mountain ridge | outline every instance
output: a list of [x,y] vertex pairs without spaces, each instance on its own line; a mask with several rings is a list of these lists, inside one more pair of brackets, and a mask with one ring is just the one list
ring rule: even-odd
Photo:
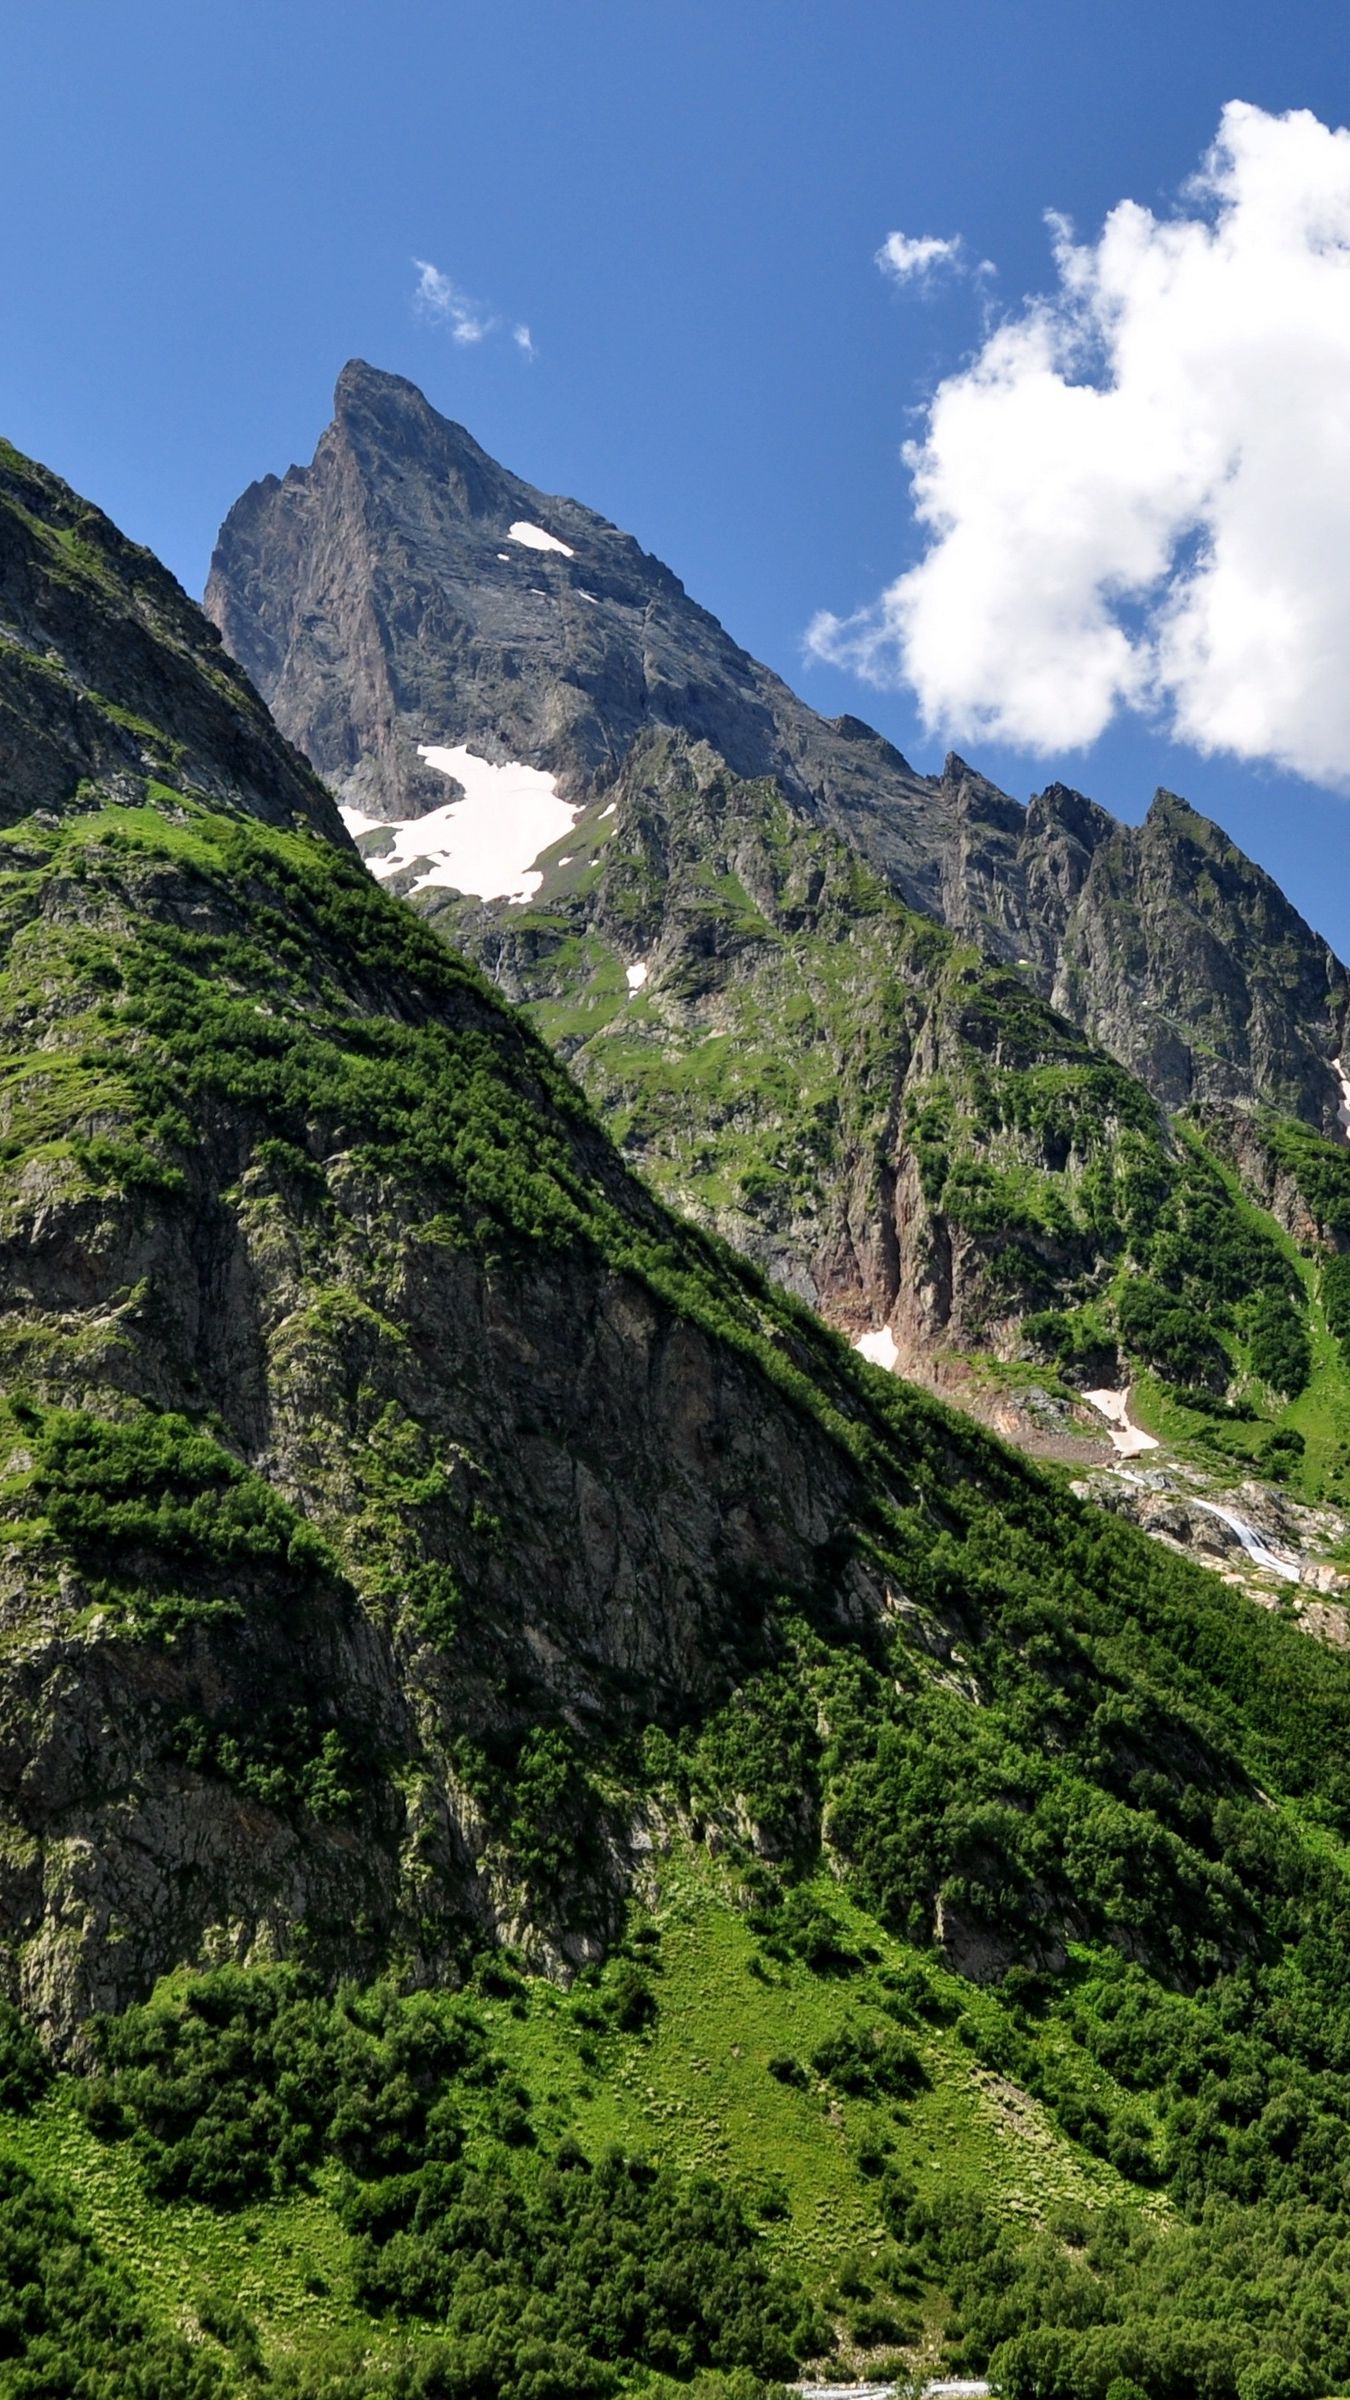
[[[644,728],[708,741],[740,780],[772,778],[807,815],[832,825],[907,902],[1031,977],[1036,989],[1145,1080],[1167,1106],[1214,1100],[1260,1101],[1338,1136],[1334,1075],[1350,1005],[1346,971],[1264,874],[1192,811],[1152,810],[1144,828],[1128,828],[1061,784],[1021,807],[952,753],[940,777],[919,776],[890,744],[855,717],[825,721],[741,650],[663,565],[578,502],[544,496],[499,466],[405,380],[352,361],[339,380],[335,417],[310,466],[255,485],[222,526],[204,603],[294,738],[350,804],[378,821],[400,821],[443,803],[448,786],[418,758],[418,747],[461,741],[555,774],[569,799],[596,795]],[[513,545],[508,527],[521,513],[555,521],[572,556]],[[1265,923],[1283,964],[1263,980],[1249,934]],[[1185,892],[1196,858],[1221,888],[1200,908]],[[1141,988],[1148,1025],[1122,987],[1127,969]]]

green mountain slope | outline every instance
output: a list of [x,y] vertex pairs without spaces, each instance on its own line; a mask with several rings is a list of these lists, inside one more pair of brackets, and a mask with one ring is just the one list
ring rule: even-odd
[[[670,2381],[747,2392],[808,2362],[948,2359],[1027,2393],[1315,2394],[1350,2372],[1344,2311],[1350,2040],[1346,2001],[1350,1663],[1072,1497],[958,1417],[855,1358],[815,1316],[636,1182],[550,1050],[328,831],[284,747],[268,795],[265,721],[245,693],[258,780],[221,788],[229,694],[164,773],[171,721],[90,770],[77,646],[61,651],[68,585],[32,572],[11,672],[61,729],[39,799],[16,784],[1,844],[0,1938],[0,2393],[601,2395]],[[12,459],[4,482],[24,558],[49,558],[30,527],[79,504]],[[109,529],[97,538],[119,592],[138,572]]]
[[[623,776],[544,859],[542,889],[524,908],[486,910],[452,895],[419,896],[429,920],[474,951],[576,1072],[624,1153],[677,1210],[720,1234],[851,1334],[886,1327],[904,1369],[922,1374],[951,1356],[1025,1362],[1077,1385],[1159,1377],[1170,1430],[1184,1439],[1239,1429],[1236,1456],[1270,1457],[1311,1495],[1339,1495],[1350,1460],[1350,1381],[1325,1313],[1322,1285],[1350,1225],[1350,1210],[1306,1205],[1298,1189],[1343,1191],[1350,1153],[1298,1123],[1215,1105],[1168,1120],[1135,1079],[1029,991],[1019,977],[904,908],[836,833],[802,819],[773,784],[738,784],[712,753],[665,737],[640,744]],[[1287,1163],[1276,1175],[1265,1163],[1272,1142]]]

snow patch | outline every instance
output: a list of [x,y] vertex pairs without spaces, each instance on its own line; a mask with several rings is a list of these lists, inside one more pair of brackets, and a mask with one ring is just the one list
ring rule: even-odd
[[641,989],[648,979],[648,965],[644,960],[629,965],[626,970],[626,982],[631,993]]
[[853,1344],[854,1349],[873,1363],[888,1371],[895,1371],[899,1354],[893,1333],[888,1326],[862,1335],[856,1338]]
[[602,822],[616,813],[616,803],[612,802],[601,812],[600,822]]
[[357,807],[340,806],[339,813],[346,829],[354,841],[367,832],[385,828],[386,821],[369,816]]
[[572,558],[576,555],[572,548],[542,528],[527,521],[521,520],[512,523],[508,530],[508,538],[525,547],[540,551],[550,551]]
[[499,552],[495,555],[500,563],[511,563],[509,553]]
[[1117,1391],[1103,1388],[1083,1393],[1083,1399],[1108,1421],[1111,1443],[1120,1457],[1131,1458],[1160,1447],[1159,1441],[1133,1424],[1128,1414],[1129,1386]]
[[1337,1110],[1337,1118],[1346,1139],[1350,1142],[1350,1079],[1347,1075],[1343,1058],[1339,1057],[1332,1061],[1332,1070],[1338,1083],[1340,1098]]
[[[382,882],[422,861],[424,868],[412,888],[447,887],[485,900],[504,899],[517,906],[536,893],[544,877],[532,863],[570,830],[581,810],[558,798],[554,777],[522,764],[497,765],[474,755],[466,746],[418,745],[418,755],[435,770],[461,783],[465,795],[419,817],[390,827],[396,838],[385,855],[365,861],[374,875]],[[342,810],[349,831],[370,831],[378,823],[356,810]]]
[[598,597],[581,587],[577,587],[579,592],[579,596],[590,604],[599,606]]

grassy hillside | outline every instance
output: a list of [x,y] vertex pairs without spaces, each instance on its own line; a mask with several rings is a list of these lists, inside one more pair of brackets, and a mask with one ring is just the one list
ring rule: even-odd
[[[1165,2223],[1167,2208],[1067,2140],[1043,2105],[1013,2092],[970,2045],[996,2043],[1007,2012],[888,1934],[829,1882],[803,1887],[846,1951],[831,1973],[765,1948],[737,1901],[737,1880],[702,1850],[680,1841],[659,1867],[647,1906],[636,1909],[622,1953],[568,1994],[497,1967],[448,2012],[476,2020],[501,2067],[499,2083],[469,2101],[468,2159],[490,2161],[510,2102],[517,2156],[576,2144],[595,2161],[616,2149],[730,2190],[767,2261],[816,2302],[819,2325],[861,2369],[906,2348],[938,2355],[951,2311],[941,2288],[897,2236],[897,2194],[903,2186],[960,2208],[992,2200],[1010,2222],[1033,2222],[1051,2209],[1119,2206]],[[292,2190],[226,2207],[153,2197],[137,2135],[109,2140],[110,2111],[77,2082],[64,2078],[29,2111],[4,2118],[1,2149],[73,2203],[156,2323],[187,2330],[209,2356],[252,2350],[237,2313],[248,2319],[271,2373],[334,2345],[376,2362],[436,2352],[435,2334],[392,2325],[354,2297],[359,2239],[350,2229],[341,2168],[318,2160]],[[903,2095],[855,2090],[856,2061],[842,2086],[810,2061],[846,2044],[859,2023],[892,2035],[898,2018],[914,2060]],[[162,2010],[181,2009],[195,1987],[182,1977],[164,1988]],[[1085,2087],[1120,2105],[1112,2079],[1088,2065]]]

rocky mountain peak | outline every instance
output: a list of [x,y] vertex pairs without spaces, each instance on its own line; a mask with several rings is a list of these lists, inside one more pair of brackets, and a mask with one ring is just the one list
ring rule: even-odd
[[1032,797],[1027,810],[1027,838],[1029,843],[1053,834],[1068,835],[1090,853],[1118,830],[1117,821],[1094,801],[1062,782],[1054,782]]
[[[550,777],[561,804],[597,809],[649,734],[705,745],[735,779],[770,783],[801,822],[830,827],[898,896],[1006,964],[1143,1078],[1169,1107],[1195,1099],[1269,1103],[1333,1132],[1335,1088],[1327,1062],[1338,1054],[1350,997],[1344,968],[1256,867],[1175,795],[1159,794],[1143,827],[1131,828],[1059,781],[1024,808],[954,751],[930,779],[857,716],[825,721],[737,644],[634,539],[575,501],[545,494],[510,474],[403,379],[354,360],[339,379],[335,418],[309,467],[253,486],[225,519],[206,595],[207,610],[291,737],[329,780],[363,838],[387,858],[392,828],[457,802],[460,791],[430,760],[453,753]],[[534,858],[521,855],[495,901],[508,911],[548,873],[543,835]],[[1201,908],[1186,888],[1197,843],[1215,870]],[[482,876],[466,896],[493,902]]]
[[504,537],[520,501],[538,496],[499,466],[462,425],[435,412],[417,386],[406,379],[352,359],[343,369],[335,386],[332,435],[349,449],[360,471],[373,487],[402,481],[410,472],[441,482],[444,496],[470,519],[481,521]]
[[612,777],[642,733],[666,729],[710,744],[738,776],[774,778],[806,810],[854,818],[864,847],[912,899],[933,904],[939,883],[932,808],[915,808],[937,791],[859,719],[835,728],[806,707],[687,595],[677,576],[618,528],[576,501],[543,493],[500,466],[404,381],[354,361],[339,380],[337,412],[309,467],[249,489],[223,525],[206,592],[206,609],[265,694],[279,723],[305,749],[348,807],[393,823],[444,805],[446,786],[422,761],[423,750],[468,745],[480,756],[548,772],[575,799]]
[[1157,824],[1208,824],[1184,797],[1163,786],[1158,786],[1155,790],[1145,821]]

